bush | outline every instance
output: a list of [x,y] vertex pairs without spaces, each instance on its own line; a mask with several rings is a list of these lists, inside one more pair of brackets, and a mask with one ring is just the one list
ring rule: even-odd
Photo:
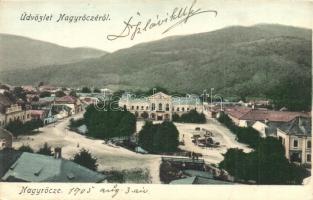
[[53,156],[54,155],[52,151],[50,146],[48,146],[48,143],[44,143],[43,147],[39,149],[37,153],[40,154],[44,155]]
[[22,145],[19,149],[18,147],[18,151],[25,152],[33,153],[34,151],[30,146],[26,145]]
[[91,153],[87,150],[83,148],[84,149],[81,149],[79,153],[75,154],[73,159],[71,160],[74,162],[85,167],[94,171],[96,171],[98,166],[97,162],[97,158],[92,157]]
[[206,118],[204,114],[203,113],[199,113],[195,110],[190,110],[189,112],[185,113],[180,116],[177,113],[173,114],[172,118],[174,122],[193,123],[204,123],[206,122]]
[[152,122],[148,121],[147,121],[139,133],[139,145],[145,149],[151,152],[159,153],[164,152],[173,152],[177,150],[177,146],[179,145],[179,139],[178,141],[179,133],[176,127],[172,122],[164,121],[163,123],[159,124],[153,124]]
[[76,121],[73,117],[72,119],[71,117],[69,127],[72,128],[76,128],[80,126],[84,125],[85,122],[83,118],[77,119]]

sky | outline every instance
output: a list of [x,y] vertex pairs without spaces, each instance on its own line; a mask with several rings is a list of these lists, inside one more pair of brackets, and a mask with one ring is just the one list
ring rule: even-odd
[[[90,47],[112,52],[120,49],[127,48],[140,43],[161,39],[170,36],[207,32],[229,26],[241,25],[242,26],[250,26],[262,23],[280,24],[308,28],[312,28],[313,20],[313,3],[308,1],[284,1],[262,0],[221,0],[217,1],[207,0],[136,0],[92,0],[86,1],[80,0],[72,1],[56,0],[52,1],[42,0],[2,0],[0,3],[0,33],[19,35],[50,42],[69,47]],[[217,10],[217,17],[212,13],[203,13],[190,17],[187,22],[180,24],[166,33],[162,34],[164,30],[169,27],[177,21],[172,21],[139,34],[138,33],[132,41],[130,36],[111,41],[107,39],[107,35],[119,35],[125,27],[124,21],[128,21],[131,16],[134,23],[140,22],[146,23],[148,19],[166,18],[176,8],[190,8],[194,1],[193,10]],[[61,22],[56,22],[60,14],[65,14],[69,16],[94,15],[98,15],[109,14],[110,21],[95,21],[71,23],[63,21]],[[48,14],[53,16],[51,21],[45,21],[41,22],[20,20],[22,13],[32,14],[32,16]]]

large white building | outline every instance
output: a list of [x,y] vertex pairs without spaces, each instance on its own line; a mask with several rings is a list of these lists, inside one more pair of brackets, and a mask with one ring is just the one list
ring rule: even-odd
[[181,115],[188,112],[193,109],[199,112],[203,112],[203,105],[199,97],[195,96],[179,97],[173,97],[169,95],[165,94],[161,92],[159,92],[147,97],[143,97],[139,98],[127,93],[123,95],[119,101],[119,106],[128,110],[133,113],[136,117],[141,118],[147,118],[153,120],[171,120],[174,113]]

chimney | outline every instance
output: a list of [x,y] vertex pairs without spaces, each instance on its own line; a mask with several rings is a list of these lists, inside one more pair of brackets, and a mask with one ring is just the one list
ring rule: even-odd
[[54,151],[54,157],[57,159],[61,159],[62,157],[62,151],[61,147],[56,147]]

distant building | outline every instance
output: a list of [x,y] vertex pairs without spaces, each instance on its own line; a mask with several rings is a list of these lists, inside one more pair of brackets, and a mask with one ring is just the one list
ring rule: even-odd
[[230,107],[225,109],[225,113],[233,120],[236,125],[243,127],[251,126],[256,122],[258,121],[266,123],[269,122],[284,123],[289,122],[299,116],[308,117],[310,117],[310,113],[300,112],[276,111],[263,109],[254,109],[245,107],[233,106],[235,107]]
[[131,94],[124,94],[119,101],[119,106],[126,109],[134,114],[138,118],[145,118],[145,115],[147,115],[146,118],[153,120],[172,120],[172,115],[175,113],[181,115],[188,112],[193,109],[199,112],[203,112],[203,105],[199,98],[194,96],[190,97],[173,97],[162,92],[158,92],[148,97],[137,98],[132,96]]
[[76,114],[82,111],[83,109],[82,105],[81,100],[75,97],[71,96],[66,95],[68,96],[58,97],[60,98],[55,98],[54,103],[54,105],[63,105],[67,106],[71,108],[71,113],[69,114]]
[[292,162],[296,162],[304,164],[311,164],[312,139],[311,128],[311,118],[307,118],[299,116],[294,119],[289,123],[277,129],[277,136],[278,138],[282,143],[285,148],[285,154],[286,158],[290,160]]
[[4,149],[5,148],[12,148],[12,145],[13,137],[12,133],[5,129],[1,128],[0,129],[0,150]]
[[26,109],[27,108],[24,109],[19,105],[16,103],[11,101],[9,98],[2,94],[0,94],[0,114],[1,112],[0,118],[1,126],[3,127],[7,125],[9,123],[13,121],[17,121],[18,120],[24,123],[31,120],[31,114],[30,110]]
[[11,182],[84,182],[97,183],[106,181],[106,176],[100,173],[91,170],[68,160],[62,159],[60,154],[56,157],[37,154],[25,152],[22,153],[18,151],[12,150],[2,150],[0,153],[0,175],[2,181]]

